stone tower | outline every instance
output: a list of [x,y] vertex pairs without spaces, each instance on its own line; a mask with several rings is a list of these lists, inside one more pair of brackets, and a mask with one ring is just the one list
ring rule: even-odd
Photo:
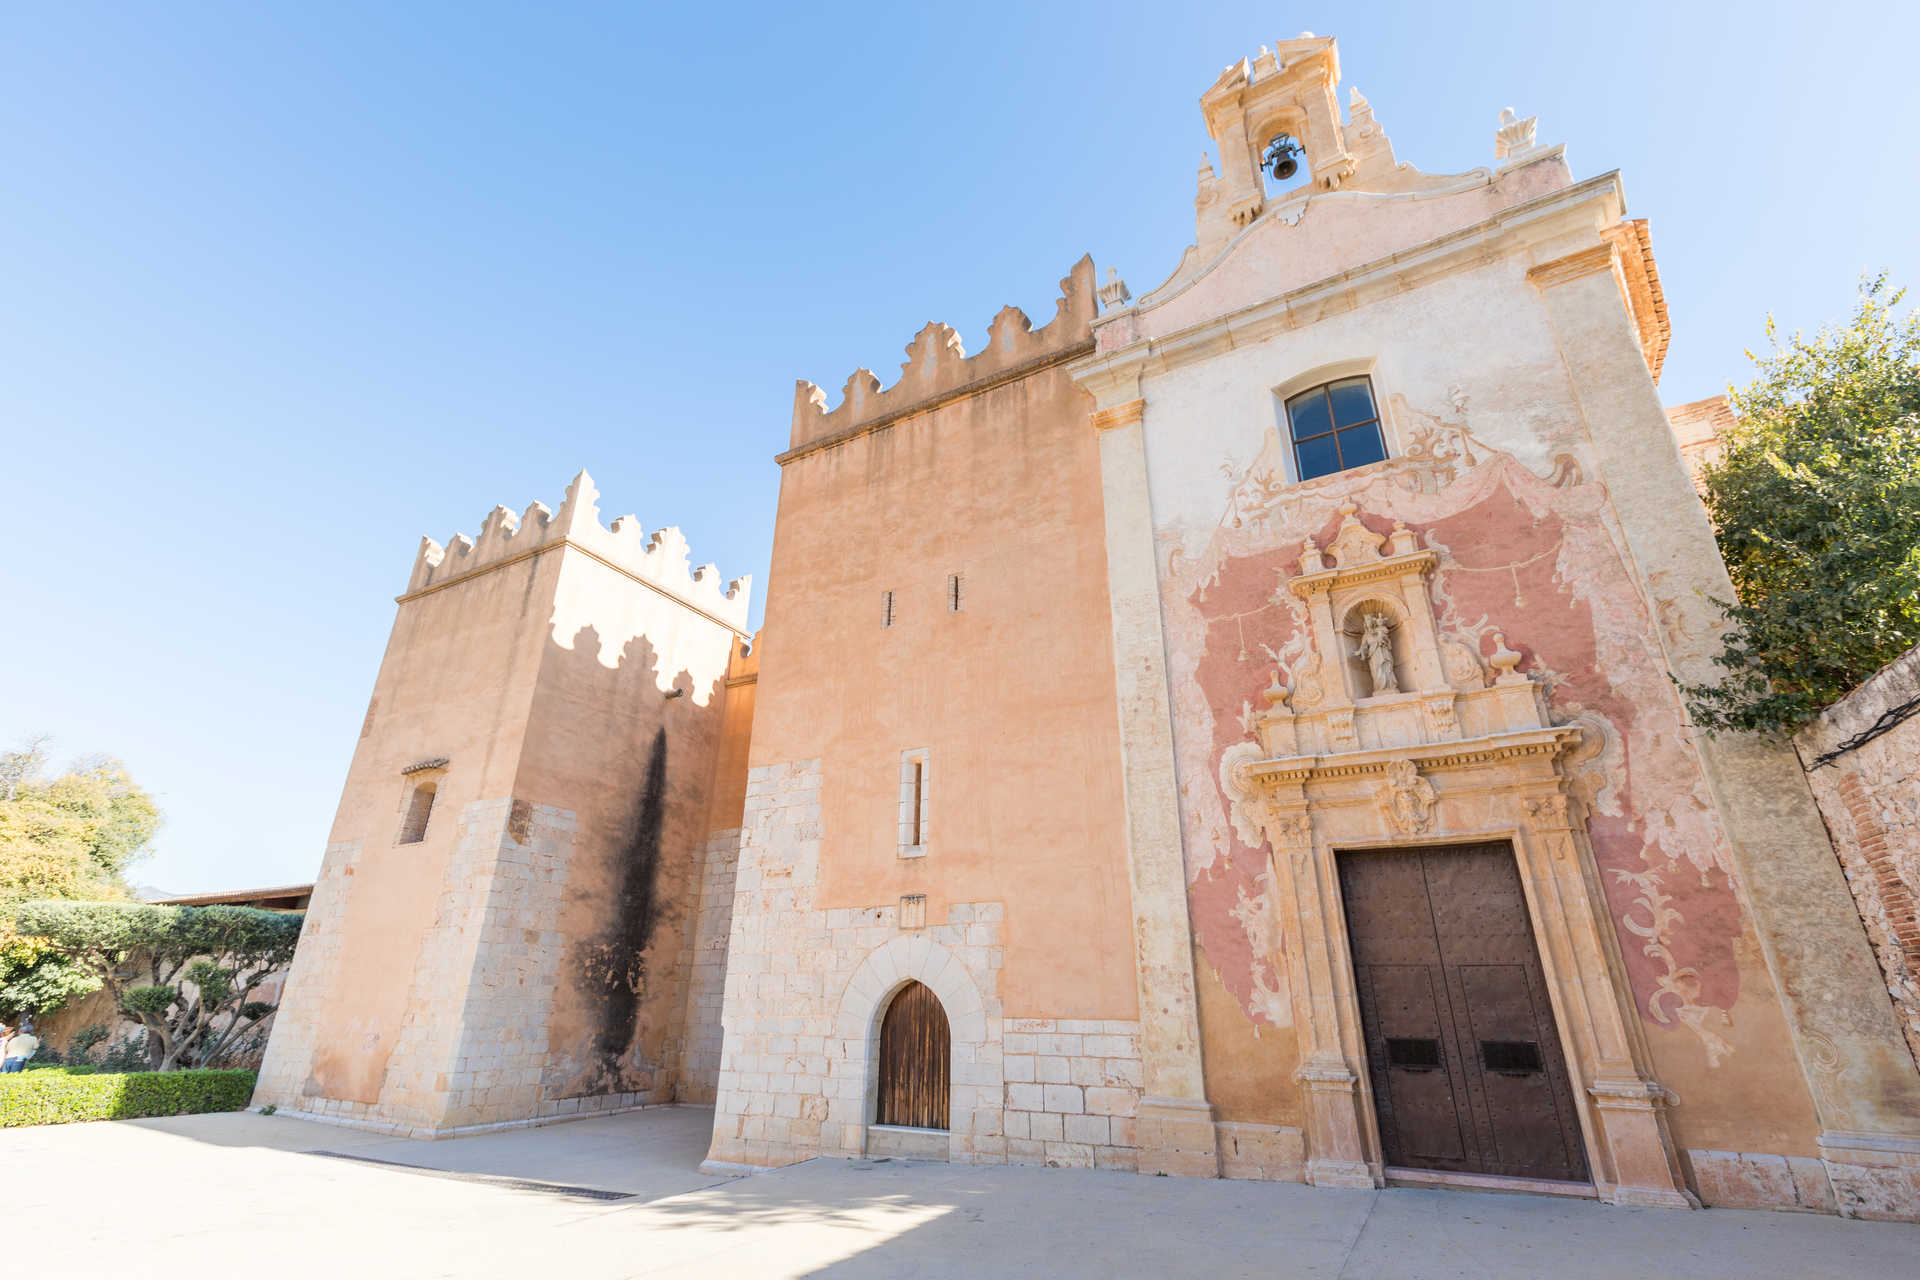
[[755,660],[747,651],[748,582],[722,584],[713,565],[693,569],[677,528],[646,535],[631,515],[601,526],[591,479],[580,473],[557,513],[536,502],[518,519],[502,506],[484,520],[478,539],[423,540],[380,668],[255,1100],[281,1109],[416,1134],[437,1134],[684,1097],[711,1098],[718,1056],[718,995],[745,772]]

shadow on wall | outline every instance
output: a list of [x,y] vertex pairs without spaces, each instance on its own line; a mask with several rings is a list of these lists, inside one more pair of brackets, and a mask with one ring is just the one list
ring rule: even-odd
[[574,809],[577,821],[558,921],[540,927],[559,930],[564,946],[550,1020],[545,1092],[562,1098],[636,1092],[664,1102],[672,1097],[684,1023],[688,932],[697,917],[698,863],[724,707],[724,676],[714,682],[701,706],[692,677],[683,667],[662,692],[663,655],[645,635],[627,641],[614,668],[602,663],[599,633],[589,625],[573,635],[571,645],[549,644],[517,789],[532,803]]

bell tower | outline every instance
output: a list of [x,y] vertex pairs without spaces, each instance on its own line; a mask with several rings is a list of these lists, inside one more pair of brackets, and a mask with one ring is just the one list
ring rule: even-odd
[[1303,147],[1315,188],[1335,190],[1357,167],[1346,141],[1335,92],[1340,76],[1336,40],[1305,33],[1226,68],[1200,101],[1208,132],[1218,147],[1221,166],[1214,209],[1238,230],[1260,215],[1267,203],[1262,173],[1262,156],[1272,138],[1287,133]]

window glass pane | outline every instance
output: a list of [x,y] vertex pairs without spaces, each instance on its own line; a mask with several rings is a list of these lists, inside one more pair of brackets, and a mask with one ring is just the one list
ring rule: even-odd
[[1299,469],[1299,479],[1306,480],[1337,471],[1341,469],[1333,438],[1330,434],[1296,445],[1296,453]]
[[1340,431],[1339,436],[1341,459],[1345,467],[1351,468],[1382,460],[1386,457],[1380,432],[1377,424],[1369,424]]
[[1376,416],[1367,379],[1361,378],[1332,384],[1329,393],[1333,408],[1334,420],[1337,425],[1344,427],[1371,420]]
[[1293,437],[1297,441],[1328,432],[1333,428],[1329,418],[1325,394],[1321,389],[1315,389],[1287,403]]

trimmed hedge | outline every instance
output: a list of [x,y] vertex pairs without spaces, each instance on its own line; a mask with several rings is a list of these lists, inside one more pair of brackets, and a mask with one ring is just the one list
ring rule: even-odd
[[11,1127],[244,1110],[251,1096],[257,1073],[245,1070],[194,1070],[109,1074],[85,1068],[42,1068],[0,1075],[0,1127]]

